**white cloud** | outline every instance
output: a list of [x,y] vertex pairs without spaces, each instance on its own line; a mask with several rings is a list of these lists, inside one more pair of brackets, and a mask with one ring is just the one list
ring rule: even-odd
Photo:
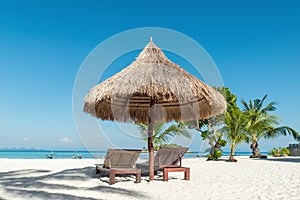
[[63,137],[65,138],[60,138],[59,140],[60,142],[65,144],[68,143],[73,143],[73,140],[67,137]]
[[28,141],[28,138],[26,137],[25,136],[24,141]]

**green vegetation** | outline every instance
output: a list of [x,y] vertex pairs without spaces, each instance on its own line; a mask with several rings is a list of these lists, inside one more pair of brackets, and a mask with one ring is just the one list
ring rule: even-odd
[[207,131],[203,131],[201,135],[203,139],[204,140],[208,140],[209,143],[211,147],[210,148],[210,154],[208,154],[208,160],[217,160],[222,156],[222,152],[221,148],[225,146],[226,146],[227,142],[226,141],[222,139],[222,134],[219,132],[215,132],[215,130],[209,131],[208,129]]
[[276,137],[280,135],[284,135],[291,134],[295,139],[299,139],[299,134],[293,129],[287,126],[273,127],[279,124],[279,119],[276,115],[272,115],[269,113],[276,110],[275,102],[271,102],[264,107],[263,104],[268,95],[265,95],[262,100],[256,99],[253,101],[250,100],[248,104],[242,99],[242,103],[244,107],[244,111],[247,121],[245,129],[246,137],[247,135],[246,141],[251,143],[250,147],[252,151],[252,156],[250,157],[257,158],[263,157],[262,156],[258,147],[258,142],[262,137],[267,138],[272,138]]
[[[276,110],[275,102],[271,102],[265,106],[264,105],[267,95],[266,95],[261,99],[249,100],[248,104],[243,98],[241,102],[243,108],[241,110],[236,104],[237,99],[236,95],[232,94],[229,88],[222,87],[216,89],[223,95],[227,102],[227,108],[224,113],[207,119],[201,119],[193,121],[172,123],[169,127],[163,122],[156,123],[154,127],[154,147],[156,150],[164,146],[169,145],[168,142],[169,138],[179,134],[189,138],[190,136],[185,127],[199,131],[203,140],[207,140],[210,146],[208,157],[208,160],[218,160],[222,155],[222,148],[228,143],[230,147],[230,155],[228,161],[236,162],[234,155],[237,145],[243,142],[251,143],[250,147],[252,151],[251,158],[263,158],[267,155],[261,155],[258,146],[258,141],[262,138],[273,138],[282,135],[292,135],[296,140],[300,141],[299,133],[295,130],[287,126],[279,126],[279,119],[277,116],[270,113]],[[270,150],[269,155],[289,155],[288,149],[284,148]],[[142,124],[138,124],[140,130],[145,140],[147,140],[147,125]]]
[[279,124],[279,119],[276,115],[271,115],[270,112],[276,110],[275,102],[270,103],[264,107],[264,102],[267,96],[266,94],[262,100],[256,99],[253,101],[250,100],[248,104],[243,100],[241,102],[244,108],[241,111],[236,104],[237,97],[231,93],[229,89],[223,87],[218,89],[223,95],[226,98],[228,105],[227,109],[224,113],[224,119],[223,121],[224,125],[221,129],[221,132],[226,138],[230,143],[230,149],[231,147],[230,155],[228,161],[232,161],[235,162],[234,155],[235,149],[238,144],[242,142],[251,142],[250,148],[252,149],[252,154],[254,154],[249,157],[261,158],[265,158],[267,156],[260,155],[260,152],[258,148],[258,142],[262,137],[267,138],[272,138],[276,137],[280,135],[292,135],[295,139],[300,140],[299,133],[295,130],[287,126],[274,127]]
[[233,162],[238,161],[234,159],[234,157],[235,149],[237,145],[245,140],[245,128],[244,130],[245,124],[245,118],[243,112],[238,108],[234,108],[236,109],[231,109],[230,111],[226,110],[224,114],[225,116],[225,121],[224,119],[225,124],[221,131],[230,143],[230,155],[228,161]]
[[227,142],[226,141],[222,139],[222,135],[217,129],[218,123],[220,122],[219,117],[221,116],[218,116],[207,119],[204,119],[196,121],[192,121],[184,123],[185,122],[179,122],[183,125],[181,126],[186,126],[191,129],[194,129],[200,132],[203,140],[207,140],[210,146],[209,152],[207,161],[208,160],[217,160],[222,156],[222,152],[221,148],[225,146],[226,146]]
[[[169,139],[174,136],[177,135],[181,135],[185,137],[190,138],[190,134],[189,133],[181,123],[173,124],[172,124],[168,126],[167,125],[165,122],[158,122],[154,124],[154,130],[153,141],[154,149],[157,150],[163,147],[170,146],[178,146],[174,144],[168,144]],[[148,128],[148,125],[139,123],[141,124],[137,124],[139,128],[144,140],[146,141],[148,140],[148,136],[147,132]]]
[[287,156],[291,155],[290,154],[290,152],[288,148],[284,148],[278,147],[280,148],[274,148],[268,152],[268,155],[276,157]]
[[[220,126],[224,126],[225,118],[224,119],[224,114],[220,114],[220,115],[215,116],[208,119],[199,119],[199,120],[195,122],[195,121],[186,122],[186,123],[181,122],[183,125],[196,130],[200,132],[203,140],[208,140],[208,142],[210,146],[210,152],[208,155],[208,159],[206,160],[217,160],[222,156],[222,152],[221,148],[225,146],[226,146],[227,142],[223,139],[223,134],[221,133]],[[231,110],[233,108],[231,107],[236,107],[236,96],[232,94],[228,88],[222,87],[218,87],[220,88],[216,88],[226,99],[228,106],[227,110]]]
[[245,131],[244,129],[246,120],[244,114],[238,107],[236,103],[237,99],[236,95],[232,94],[229,88],[221,87],[216,89],[224,96],[227,102],[227,108],[224,113],[223,116],[223,127],[221,128],[221,132],[226,138],[230,143],[230,155],[228,161],[231,162],[235,162],[238,161],[234,159],[234,155],[236,146],[240,143],[245,140]]

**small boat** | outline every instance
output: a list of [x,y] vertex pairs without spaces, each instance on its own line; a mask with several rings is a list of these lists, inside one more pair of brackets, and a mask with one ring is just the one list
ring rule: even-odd
[[45,154],[47,160],[48,159],[54,159],[52,158],[56,155],[52,152],[48,154]]
[[73,154],[72,157],[74,159],[82,159],[82,156],[80,155]]

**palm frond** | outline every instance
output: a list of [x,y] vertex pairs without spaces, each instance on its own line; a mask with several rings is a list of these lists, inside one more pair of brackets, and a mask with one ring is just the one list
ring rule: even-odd
[[266,114],[268,112],[275,111],[276,109],[275,104],[276,106],[276,102],[270,102],[266,107],[261,110],[261,113]]
[[271,127],[270,127],[265,137],[268,138],[272,138],[276,137],[280,135],[287,136],[285,135],[289,135],[293,136],[293,138],[299,141],[300,140],[300,136],[298,132],[295,130],[287,126],[282,126],[280,127],[275,128]]
[[244,108],[242,109],[245,111],[249,111],[250,109],[247,103],[243,98],[241,101],[241,102]]
[[147,131],[148,129],[148,125],[140,123],[137,124],[137,125],[140,132],[142,136],[143,140],[147,141],[148,139],[148,135]]
[[254,108],[257,108],[255,109],[260,110],[260,108],[262,105],[261,100],[259,99],[255,99],[254,102]]
[[175,124],[173,124],[167,128],[163,131],[162,131],[158,137],[160,139],[164,140],[164,142],[167,142],[169,137],[172,137],[176,135],[181,135],[185,137],[189,138],[191,137],[189,133],[186,129],[182,128]]
[[221,130],[221,131],[227,139],[228,140],[233,142],[236,144],[240,143],[241,142],[246,139],[246,135],[244,130],[246,122],[245,123],[245,118],[243,112],[238,109],[234,109],[234,111],[232,112],[225,112],[225,125]]
[[253,105],[251,100],[249,100],[249,107],[251,111],[253,109]]
[[156,122],[154,125],[154,132],[157,133],[162,131],[165,125],[165,122]]

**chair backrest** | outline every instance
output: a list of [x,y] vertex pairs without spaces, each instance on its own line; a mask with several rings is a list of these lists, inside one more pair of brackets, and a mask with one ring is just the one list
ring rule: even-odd
[[155,158],[155,166],[161,167],[172,166],[177,166],[175,165],[181,166],[181,160],[184,154],[187,152],[188,148],[177,148],[163,147],[157,151]]
[[106,156],[104,161],[103,168],[108,168],[106,169],[113,168],[135,168],[135,164],[141,152],[141,150],[134,150],[116,149],[108,149]]

